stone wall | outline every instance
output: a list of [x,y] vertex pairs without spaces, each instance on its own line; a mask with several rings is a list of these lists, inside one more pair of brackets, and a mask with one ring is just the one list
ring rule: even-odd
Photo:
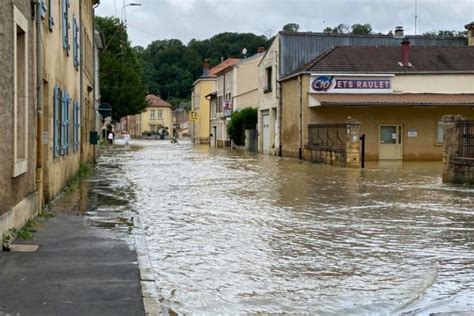
[[442,174],[443,182],[450,183],[463,183],[474,184],[474,158],[458,157],[459,143],[460,135],[461,131],[457,125],[459,121],[463,121],[465,119],[460,115],[446,115],[442,118],[445,125],[444,129],[443,160],[443,172]]
[[360,123],[357,121],[349,117],[347,121],[347,133],[345,146],[340,148],[312,148],[307,145],[303,153],[303,159],[315,162],[343,167],[356,168],[360,168],[361,165],[360,158],[361,147],[360,142]]

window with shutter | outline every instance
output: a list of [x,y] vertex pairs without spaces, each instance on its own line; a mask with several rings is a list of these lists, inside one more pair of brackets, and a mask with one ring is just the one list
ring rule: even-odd
[[78,71],[79,67],[79,28],[76,17],[74,17],[73,20],[73,60],[74,66]]
[[40,14],[42,19],[45,19],[46,17],[47,8],[46,4],[46,0],[40,0]]
[[69,20],[69,9],[70,5],[69,0],[62,0],[62,26],[63,44],[63,48],[66,49],[68,56],[69,54],[69,47],[70,49],[69,40],[69,27],[70,29]]
[[53,32],[54,24],[53,4],[54,0],[48,0],[49,4],[49,16],[48,20],[49,24],[49,28],[50,32]]
[[74,127],[73,131],[74,145],[74,151],[78,151],[79,149],[80,142],[79,140],[80,132],[79,117],[80,113],[80,109],[79,102],[77,101],[74,102],[73,122]]

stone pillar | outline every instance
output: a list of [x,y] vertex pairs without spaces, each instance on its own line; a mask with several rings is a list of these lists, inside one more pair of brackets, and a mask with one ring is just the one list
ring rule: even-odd
[[446,115],[441,119],[445,124],[444,128],[443,147],[443,170],[442,174],[443,182],[454,182],[456,177],[455,170],[455,166],[452,162],[453,158],[456,158],[458,154],[459,142],[459,129],[457,126],[457,122],[465,119],[460,115]]
[[360,122],[349,117],[348,116],[347,123],[347,130],[346,153],[346,166],[352,168],[360,168]]

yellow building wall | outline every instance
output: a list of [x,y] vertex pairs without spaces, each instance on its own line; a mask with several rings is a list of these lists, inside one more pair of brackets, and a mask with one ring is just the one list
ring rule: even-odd
[[[379,154],[379,133],[380,125],[402,125],[403,160],[442,160],[443,146],[437,143],[438,127],[438,122],[442,120],[442,115],[459,114],[469,119],[474,119],[474,107],[467,106],[461,107],[445,106],[425,106],[421,107],[411,106],[332,106],[308,107],[309,93],[309,85],[310,79],[308,75],[303,75],[301,82],[301,104],[300,100],[300,85],[297,77],[283,82],[282,87],[282,155],[289,157],[298,157],[300,147],[304,148],[308,141],[308,125],[316,123],[345,123],[349,116],[361,122],[360,134],[366,134],[366,160],[378,160]],[[402,83],[420,90],[427,83],[419,83],[421,87],[417,88],[414,82],[410,82],[413,77]],[[417,137],[408,137],[408,130],[417,130]],[[300,143],[300,125],[299,121],[300,107],[302,122],[301,133],[302,137]],[[462,83],[468,86],[469,78],[464,78],[466,82]]]
[[191,130],[193,134],[193,141],[196,143],[202,143],[206,144],[209,143],[210,133],[210,102],[205,97],[216,90],[216,79],[212,78],[206,78],[204,79],[200,79],[196,81],[194,86],[192,100],[192,109],[197,112],[198,117],[197,121],[193,123],[191,121]]
[[[43,188],[45,201],[49,201],[57,195],[67,183],[68,180],[75,175],[79,168],[81,160],[81,150],[74,152],[73,147],[73,108],[72,103],[69,107],[69,153],[64,156],[59,156],[53,159],[53,112],[54,108],[53,103],[54,88],[56,84],[60,89],[68,92],[73,101],[81,101],[80,88],[80,69],[76,70],[73,64],[73,42],[72,25],[73,17],[76,17],[79,24],[80,9],[78,1],[71,1],[69,10],[70,14],[69,19],[70,26],[69,33],[69,41],[70,47],[68,55],[63,47],[61,8],[62,7],[60,2],[55,1],[53,7],[53,13],[55,24],[51,33],[46,19],[43,23],[42,34],[42,39],[44,70],[44,90],[43,94],[44,106],[43,111],[44,115],[43,126]],[[88,139],[83,136],[80,143],[88,142]],[[82,104],[81,105],[81,111],[83,111]],[[92,6],[91,2],[87,2]]]
[[[140,118],[139,120],[141,136],[145,132],[151,132],[154,125],[155,126],[161,125],[168,128],[168,132],[172,135],[173,127],[172,111],[170,107],[148,107],[145,111],[139,114]],[[152,110],[156,111],[161,110],[162,112],[162,118],[158,119],[155,113],[155,119],[150,119],[150,111]]]

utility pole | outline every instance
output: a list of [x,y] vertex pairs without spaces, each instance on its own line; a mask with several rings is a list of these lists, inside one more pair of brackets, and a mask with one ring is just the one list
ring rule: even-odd
[[417,3],[418,5],[418,0],[415,0],[415,29],[414,34],[417,35],[417,26],[418,12],[418,8]]

